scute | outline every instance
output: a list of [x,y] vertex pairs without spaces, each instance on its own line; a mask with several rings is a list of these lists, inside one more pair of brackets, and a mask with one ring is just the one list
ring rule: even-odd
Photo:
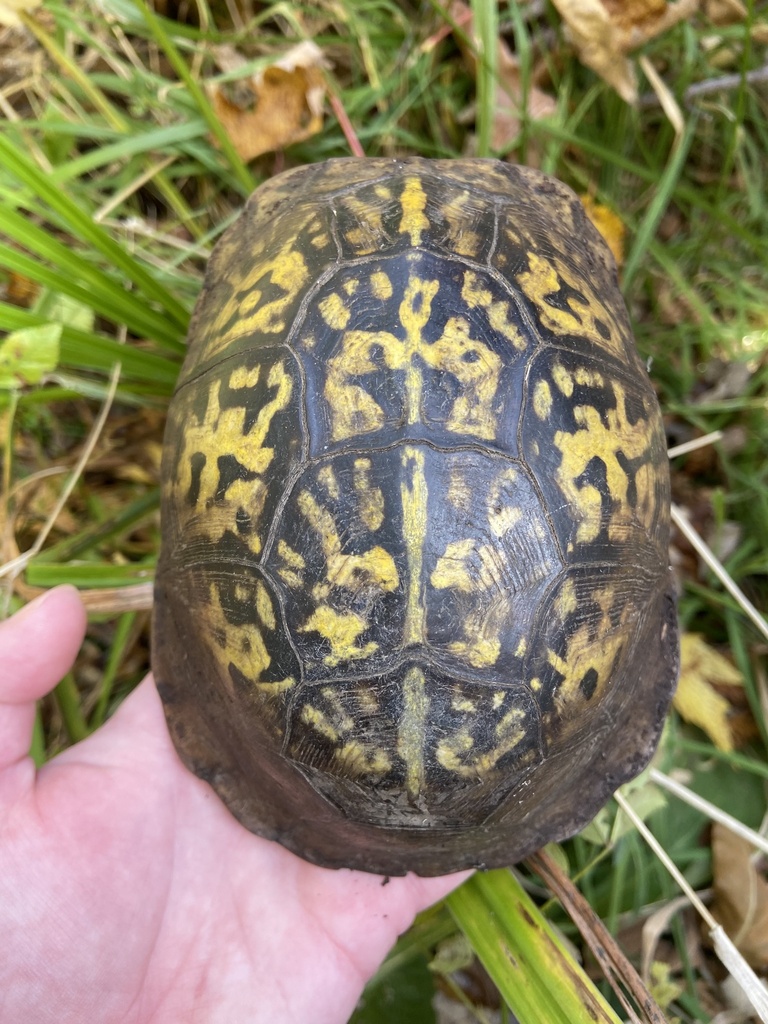
[[156,581],[153,666],[174,743],[187,766],[210,783],[243,825],[318,864],[393,874],[439,874],[465,867],[506,865],[584,825],[616,787],[644,767],[657,740],[678,672],[674,590],[668,565],[669,479],[659,405],[634,347],[611,256],[569,188],[537,172],[485,160],[413,160],[338,160],[290,171],[262,185],[214,250],[191,325],[188,352],[169,416],[163,460],[162,547]]

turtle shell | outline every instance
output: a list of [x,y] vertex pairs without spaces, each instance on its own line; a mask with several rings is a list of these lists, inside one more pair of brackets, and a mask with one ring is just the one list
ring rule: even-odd
[[636,353],[612,258],[570,189],[536,171],[487,160],[344,159],[288,171],[259,188],[214,250],[190,328],[188,353],[170,409],[163,456],[162,547],[156,580],[153,666],[173,740],[185,765],[210,784],[243,825],[321,866],[428,875],[513,863],[547,842],[569,836],[588,822],[616,787],[643,769],[655,747],[676,680],[678,643],[674,589],[668,563],[669,475],[660,410],[644,367]]

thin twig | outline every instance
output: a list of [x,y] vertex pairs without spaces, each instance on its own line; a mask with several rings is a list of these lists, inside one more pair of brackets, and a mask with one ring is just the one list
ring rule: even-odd
[[757,609],[744,594],[706,544],[691,525],[685,512],[673,503],[671,511],[673,521],[702,559],[728,592],[732,595],[744,612],[763,635],[768,639],[768,624]]
[[640,1019],[630,1002],[624,989],[630,994],[637,1008],[651,1024],[665,1024],[665,1017],[635,969],[620,948],[617,942],[587,900],[553,858],[542,849],[527,859],[527,863],[542,879],[557,898],[576,926],[631,1020],[636,1022]]
[[715,950],[721,961],[745,993],[763,1024],[768,1024],[768,994],[762,984],[715,919],[694,891],[658,841],[620,792],[616,792],[614,797],[621,808],[670,874],[707,925]]
[[[760,68],[741,74],[737,73],[725,75],[695,83],[687,88],[683,95],[682,101],[684,105],[689,105],[697,98],[722,91],[728,91],[737,88],[744,82],[750,85],[768,81],[768,64]],[[637,102],[641,109],[653,108],[660,105],[659,97],[653,91],[642,95]]]

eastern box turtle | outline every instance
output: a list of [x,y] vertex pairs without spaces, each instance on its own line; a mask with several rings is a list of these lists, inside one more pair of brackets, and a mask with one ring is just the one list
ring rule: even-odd
[[533,170],[485,160],[341,159],[286,172],[261,186],[215,248],[192,321],[187,356],[169,415],[163,461],[162,548],[156,586],[153,665],[174,743],[187,767],[209,782],[242,824],[317,864],[383,873],[435,875],[470,866],[503,866],[585,825],[617,786],[643,769],[657,741],[677,675],[678,647],[674,590],[668,563],[669,477],[660,410],[634,345],[611,254],[568,187]]

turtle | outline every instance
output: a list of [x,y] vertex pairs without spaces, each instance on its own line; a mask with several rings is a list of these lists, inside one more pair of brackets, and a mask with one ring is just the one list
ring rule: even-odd
[[187,353],[169,410],[162,460],[161,543],[155,586],[152,665],[173,742],[186,767],[207,782],[244,827],[323,867],[426,876],[513,864],[543,845],[580,831],[619,786],[643,770],[656,747],[678,674],[676,591],[668,560],[670,485],[662,417],[654,390],[635,346],[612,255],[568,186],[535,170],[489,159],[409,158],[337,158],[277,174],[256,190],[212,252],[189,330]]

